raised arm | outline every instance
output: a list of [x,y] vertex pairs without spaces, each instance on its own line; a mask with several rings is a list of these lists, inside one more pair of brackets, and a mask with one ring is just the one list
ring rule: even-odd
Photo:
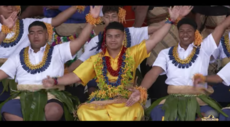
[[132,7],[135,13],[135,21],[133,25],[133,27],[142,27],[142,25],[144,22],[145,18],[146,18],[149,6],[134,6]]
[[163,21],[159,22],[159,25],[155,26],[148,26],[148,34],[151,35],[152,34],[159,29],[165,24],[165,21]]
[[58,14],[56,17],[52,18],[52,23],[50,24],[54,27],[56,27],[60,25],[70,18],[77,10],[76,6],[72,6],[70,7],[64,11]]
[[[70,46],[72,55],[75,55],[76,54],[79,49],[80,51],[80,49],[84,43],[86,43],[90,36],[91,31],[92,32],[94,25],[93,25],[89,23],[85,26],[85,27],[80,34],[78,38],[70,42]],[[95,6],[94,9],[91,5],[90,13],[94,18],[98,18],[101,10],[102,6]]]
[[212,35],[215,41],[217,46],[219,45],[220,40],[223,35],[225,31],[230,25],[230,16],[228,16],[223,22],[216,27],[212,33]]
[[[13,28],[18,18],[17,15],[18,12],[14,11],[16,12],[13,12],[6,20],[1,14],[0,18],[2,18],[0,20],[2,25],[3,25],[3,26],[2,26],[1,26],[0,37],[0,45],[6,37],[8,33],[6,32],[7,30],[5,29],[9,29],[9,30]],[[4,27],[4,31],[3,28],[3,27],[4,26]]]

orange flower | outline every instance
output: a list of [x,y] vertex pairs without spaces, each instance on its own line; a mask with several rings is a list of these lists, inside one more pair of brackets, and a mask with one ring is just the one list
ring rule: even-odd
[[1,27],[3,33],[7,34],[11,32],[12,30],[7,27],[8,26],[2,25],[2,29]]
[[126,12],[123,8],[119,8],[118,16],[119,20],[119,22],[123,23],[124,21],[125,23]]
[[200,46],[201,42],[203,41],[203,37],[202,36],[198,30],[196,30],[195,34],[195,38],[194,45],[196,46]]
[[49,41],[48,39],[49,43],[52,39],[53,32],[53,28],[51,24],[45,23],[46,27],[47,27],[47,31],[49,36]]
[[102,21],[100,17],[99,17],[95,19],[91,14],[87,14],[86,17],[86,21],[92,25],[95,25],[96,27],[96,25],[101,23]]
[[195,74],[193,78],[194,80],[200,78],[201,79],[201,83],[205,83],[205,79],[206,80],[205,76],[204,76],[201,74]]
[[80,12],[80,13],[84,11],[85,10],[85,6],[76,6],[78,12]]

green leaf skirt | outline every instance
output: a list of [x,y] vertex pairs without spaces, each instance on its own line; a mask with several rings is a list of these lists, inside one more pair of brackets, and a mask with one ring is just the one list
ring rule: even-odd
[[224,113],[221,109],[221,107],[217,102],[206,95],[184,95],[174,94],[170,94],[170,95],[163,97],[153,102],[151,106],[145,110],[145,114],[147,118],[150,118],[150,114],[153,109],[163,100],[165,99],[165,103],[163,104],[162,109],[163,110],[165,111],[164,120],[165,121],[175,121],[176,119],[180,121],[194,121],[196,118],[196,114],[198,114],[201,118],[200,106],[197,101],[197,98],[201,99],[201,100],[209,106],[216,110],[218,112],[222,114],[226,117],[228,117],[228,115]]
[[[65,91],[59,91],[58,89],[54,89],[46,90],[43,89],[35,92],[23,91],[16,91],[12,92],[12,94],[7,100],[0,104],[0,110],[4,104],[8,101],[17,98],[15,97],[20,97],[21,108],[24,122],[25,121],[46,121],[45,116],[45,106],[47,103],[47,98],[48,100],[47,94],[48,92],[53,95],[58,100],[63,104],[65,120],[68,121],[72,121],[77,120],[77,116],[75,115],[76,109],[80,103],[77,97],[73,96],[69,93]],[[0,117],[2,117],[1,114]]]

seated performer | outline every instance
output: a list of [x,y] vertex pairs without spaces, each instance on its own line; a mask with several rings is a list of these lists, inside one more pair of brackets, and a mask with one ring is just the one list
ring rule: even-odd
[[[76,53],[87,40],[94,26],[88,23],[78,38],[72,41],[51,47],[47,43],[49,37],[47,29],[44,23],[39,21],[35,21],[28,27],[29,34],[28,36],[31,44],[32,45],[22,49],[18,55],[12,56],[4,63],[0,69],[0,80],[8,77],[12,78],[16,76],[16,81],[18,82],[17,91],[8,99],[2,104],[1,114],[6,121],[41,121],[45,120],[50,121],[57,121],[64,117],[65,112],[65,120],[73,120],[70,113],[74,112],[77,103],[77,99],[73,97],[67,92],[63,91],[65,87],[59,86],[48,89],[44,89],[41,81],[48,75],[52,77],[61,77],[64,73],[64,63],[69,60],[73,58]],[[85,17],[91,20],[95,18],[100,21],[99,15],[101,7],[96,5],[93,9],[92,7],[90,14]]]
[[[142,61],[144,59],[148,57],[150,52],[155,46],[159,42],[163,39],[171,27],[171,22],[169,19],[161,28],[154,32],[148,40],[144,40],[139,44],[132,47],[126,48],[124,43],[125,35],[124,33],[125,29],[121,23],[117,22],[112,22],[105,28],[106,32],[101,46],[102,48],[102,52],[92,56],[83,63],[72,73],[70,73],[56,79],[48,77],[48,78],[43,80],[44,87],[63,86],[76,82],[80,82],[85,86],[89,80],[95,78],[98,84],[99,90],[95,91],[90,95],[89,102],[85,103],[78,107],[77,113],[79,120],[84,121],[95,121],[99,120],[114,121],[120,121],[118,120],[127,121],[127,120],[136,121],[141,120],[144,115],[144,111],[141,104],[145,104],[147,98],[147,94],[146,90],[139,87],[133,87],[135,72],[137,67]],[[130,107],[127,107],[126,103],[131,93],[134,89],[139,90],[141,94],[141,100]],[[170,20],[175,21],[178,17],[180,12],[177,6],[173,6],[175,7],[169,9],[170,15]]]
[[[148,116],[151,112],[151,117],[153,121],[162,121],[160,120],[171,121],[179,120],[182,121],[194,121],[196,117],[196,114],[201,115],[200,111],[204,114],[213,109],[227,117],[227,115],[221,111],[221,109],[216,102],[211,100],[207,95],[213,93],[213,89],[209,86],[207,84],[201,85],[196,89],[193,88],[193,83],[192,78],[195,73],[200,73],[207,76],[208,67],[211,55],[216,48],[217,50],[217,45],[219,44],[221,37],[225,30],[230,24],[230,15],[224,22],[216,27],[212,34],[203,40],[197,28],[196,22],[188,18],[184,18],[178,22],[177,26],[179,33],[180,44],[167,49],[162,50],[159,54],[156,60],[153,65],[152,69],[146,74],[140,86],[148,89],[160,74],[166,74],[167,76],[166,84],[168,85],[168,96],[161,98],[157,100],[146,110]],[[134,97],[129,99],[133,100],[141,96],[138,91],[133,93]],[[135,101],[131,103],[135,103]]]
[[[30,45],[30,43],[28,37],[28,27],[32,22],[37,21],[41,21],[45,22],[48,26],[52,25],[54,27],[58,26],[64,22],[73,14],[78,10],[75,6],[69,8],[53,18],[45,18],[39,19],[33,18],[17,19],[17,14],[20,13],[20,6],[0,6],[1,23],[0,24],[0,65],[6,61],[6,59],[13,55],[17,55],[22,49]],[[4,81],[0,82],[0,93],[4,92],[3,93],[0,97],[0,102],[6,100],[10,95],[9,89],[8,92],[2,91],[5,90],[7,91],[6,87],[10,86],[12,90],[13,89],[11,86],[15,86],[14,80],[12,80],[10,84],[9,81],[5,82]],[[49,37],[52,38],[51,34]]]
[[[156,26],[146,27],[137,28],[133,27],[125,28],[125,32],[126,36],[124,42],[125,43],[124,46],[127,47],[131,47],[140,43],[142,40],[147,39],[148,39],[149,35],[150,35],[162,26],[163,25],[155,27]],[[100,51],[100,46],[104,38],[106,32],[105,31],[101,33],[99,33],[99,35],[92,38],[85,48],[85,52],[69,67],[69,71],[71,72],[75,69],[83,62],[92,56],[96,54]],[[123,22],[125,18],[125,14],[126,12],[121,8],[118,7],[120,6],[103,6],[102,10],[103,14],[103,20],[106,26],[111,22],[115,22],[113,21],[119,22]],[[88,88],[89,94],[93,91],[96,90],[96,85],[97,87],[95,80],[91,80],[88,84]]]

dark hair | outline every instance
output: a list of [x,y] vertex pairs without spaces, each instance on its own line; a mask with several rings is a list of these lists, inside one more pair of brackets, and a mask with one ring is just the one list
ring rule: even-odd
[[119,10],[119,7],[121,6],[103,6],[102,10],[103,14],[110,12],[117,12],[118,14]]
[[40,26],[44,28],[46,31],[47,29],[47,28],[44,22],[39,21],[36,21],[32,22],[29,26],[28,31],[29,31],[31,27],[36,26]]
[[193,20],[194,19],[188,18],[187,17],[182,19],[178,22],[177,27],[179,29],[181,25],[186,24],[191,25],[196,31],[197,27],[197,23]]
[[124,32],[124,28],[125,29],[122,23],[118,22],[112,22],[110,23],[106,26],[105,31],[109,30],[110,29],[117,29],[122,31],[123,32]]

